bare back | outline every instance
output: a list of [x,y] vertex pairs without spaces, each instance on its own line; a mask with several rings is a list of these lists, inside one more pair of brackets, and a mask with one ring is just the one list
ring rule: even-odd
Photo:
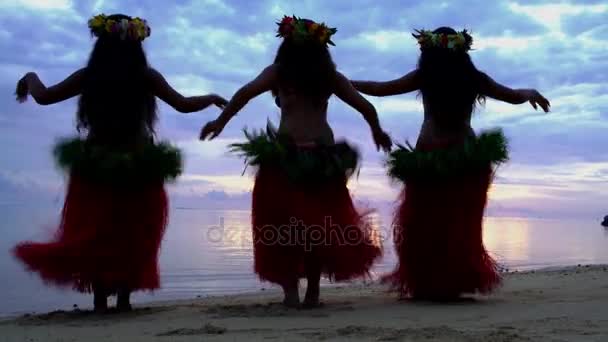
[[[278,95],[281,105],[281,120],[279,131],[284,132],[292,137],[299,143],[307,143],[317,141],[321,141],[328,144],[334,143],[334,134],[327,120],[328,98],[323,100],[314,99],[295,92],[290,89],[285,89],[278,85],[278,79],[275,77],[275,86],[279,88]],[[350,81],[340,72],[336,71],[334,83],[334,88],[331,95],[335,95],[341,100],[353,108],[361,113],[370,126],[374,129],[379,129],[379,124],[377,114],[374,107],[353,87]],[[383,147],[390,146],[390,137],[384,136]]]
[[425,101],[424,106],[424,119],[416,146],[423,148],[428,147],[456,144],[463,142],[466,138],[474,135],[474,131],[471,125],[472,109],[464,112],[440,112]]
[[[333,133],[327,121],[327,111],[329,96],[321,100],[316,100],[281,86],[277,73],[277,66],[273,64],[265,68],[256,78],[240,88],[231,99],[217,119],[205,125],[201,131],[200,139],[213,139],[218,136],[231,118],[235,115],[252,99],[266,92],[278,89],[278,98],[281,109],[281,117],[279,131],[293,137],[300,144],[308,144],[318,142],[329,144],[334,143]],[[377,147],[388,151],[392,143],[389,136],[381,129],[376,111],[372,104],[368,101],[355,89],[347,78],[339,72],[336,72],[332,93],[361,114],[370,126]]]
[[[450,110],[441,109],[442,106],[434,106],[423,98],[424,110],[424,118],[417,144],[420,148],[430,148],[461,143],[468,137],[475,134],[470,124],[474,106],[472,101],[470,108],[465,108]],[[497,82],[484,73],[480,73],[482,77],[481,88],[481,94],[497,100],[513,104],[519,104],[529,101],[535,109],[540,106],[545,112],[549,112],[550,102],[535,90],[531,89],[512,89]],[[391,96],[409,93],[420,89],[419,71],[416,69],[397,79],[382,82],[366,81],[352,81],[355,88],[361,92],[373,96]]]
[[[124,115],[109,109],[103,118],[94,122],[87,122],[88,138],[103,144],[121,147],[129,147],[150,141],[153,131],[143,120],[132,120],[130,125],[125,124],[125,116],[133,115],[136,111],[126,111]],[[16,92],[18,102],[25,102],[29,93],[39,105],[51,105],[81,95],[83,91],[87,69],[82,67],[62,81],[49,87],[42,82],[36,73],[28,73],[18,81]],[[181,113],[189,113],[201,110],[212,104],[222,107],[228,102],[219,96],[214,94],[198,96],[185,97],[168,84],[162,74],[149,67],[146,73],[146,85],[150,85],[151,95],[159,98]],[[104,101],[108,102],[121,100],[109,95]],[[154,102],[150,100],[149,107],[154,110]],[[120,109],[120,104],[115,106]]]
[[333,132],[327,121],[327,115],[328,99],[321,102],[314,100],[302,95],[280,88],[278,94],[281,106],[281,116],[279,128],[279,132],[284,133],[290,136],[298,143],[304,144],[314,142],[322,142],[328,144],[334,144],[334,139]]
[[[431,146],[429,147],[460,143],[470,136],[474,136],[474,131],[471,126],[471,119],[474,108],[474,102],[470,107],[460,111],[448,112],[440,112],[424,101],[424,120],[418,141],[418,145],[422,147]],[[539,105],[545,112],[549,112],[550,102],[534,89],[512,89],[501,84],[495,81],[485,73],[481,73],[480,91],[482,95],[501,101],[512,104],[521,104],[528,101],[535,110]]]

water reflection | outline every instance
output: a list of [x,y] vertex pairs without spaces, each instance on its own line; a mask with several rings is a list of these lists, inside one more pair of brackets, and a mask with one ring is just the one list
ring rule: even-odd
[[[249,211],[226,211],[182,210],[175,212],[163,249],[162,264],[166,281],[173,281],[173,277],[191,278],[184,273],[198,270],[215,274],[203,277],[210,281],[216,278],[237,273],[255,287],[261,287],[252,273],[252,250],[251,219]],[[608,262],[608,231],[593,225],[589,222],[566,220],[549,220],[518,218],[486,218],[484,224],[484,240],[486,247],[501,265],[510,269],[527,269],[548,266]],[[374,274],[378,275],[388,272],[396,263],[389,217],[374,212],[369,216],[375,231],[375,242],[384,246],[384,258],[374,267]]]
[[[135,295],[135,301],[167,300],[200,296],[256,291],[271,285],[259,282],[253,271],[250,211],[177,210],[173,210],[161,252],[162,289],[153,295],[142,293]],[[511,269],[521,269],[589,263],[608,263],[608,232],[594,221],[521,219],[513,218],[486,218],[485,223],[484,240],[489,251],[503,265]],[[33,208],[14,208],[9,212],[3,213],[5,238],[0,241],[0,245],[6,253],[0,258],[0,271],[5,277],[5,281],[0,283],[0,314],[32,310],[70,309],[72,304],[90,305],[90,297],[46,287],[37,277],[27,274],[8,254],[8,250],[15,242],[32,238],[38,238],[44,223],[53,222],[58,211],[54,210],[37,213]],[[389,213],[374,213],[370,217],[377,232],[377,239],[384,247],[384,257],[371,271],[377,277],[390,271],[395,264]]]
[[508,264],[508,267],[516,267],[526,264],[526,260],[530,260],[530,221],[523,219],[511,219],[507,220],[498,218],[484,218],[484,227],[483,238],[486,249],[490,252],[492,256],[502,264]]
[[488,218],[485,225],[484,240],[488,249],[496,257],[499,262],[509,268],[522,269],[591,263],[608,263],[608,234],[602,231],[590,220],[564,220],[501,218]]

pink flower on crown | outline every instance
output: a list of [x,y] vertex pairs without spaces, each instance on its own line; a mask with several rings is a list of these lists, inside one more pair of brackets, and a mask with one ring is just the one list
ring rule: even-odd
[[280,34],[284,36],[287,36],[291,34],[294,30],[294,26],[291,24],[285,24],[280,26]]
[[284,18],[282,20],[281,25],[291,25],[293,23],[294,19],[293,17],[284,16]]

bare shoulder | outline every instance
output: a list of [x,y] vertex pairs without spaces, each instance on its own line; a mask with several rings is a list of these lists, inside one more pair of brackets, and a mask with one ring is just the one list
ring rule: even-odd
[[341,72],[337,70],[336,71],[335,75],[336,81],[341,81],[339,82],[345,81],[349,81],[349,79]]
[[75,71],[72,75],[73,76],[79,77],[80,78],[84,76],[82,75],[85,75],[87,69],[86,66]]
[[506,87],[494,80],[491,76],[484,72],[480,71],[478,73],[478,80],[481,92],[486,95],[495,96],[498,92],[510,90],[510,88]]
[[275,63],[268,65],[264,70],[264,71],[271,72],[277,72],[279,65]]
[[277,82],[278,78],[278,70],[277,65],[273,64],[263,69],[257,77],[246,85],[244,87],[249,88],[256,94],[261,93],[275,86]]
[[147,77],[152,81],[156,81],[160,79],[164,78],[162,74],[154,68],[150,67],[147,70]]
[[486,80],[492,80],[492,79],[486,72],[479,70],[477,72],[477,77],[481,80],[485,81]]
[[264,68],[260,74],[260,77],[262,77],[269,80],[273,80],[277,78],[278,72],[278,65],[274,64],[272,64]]
[[336,92],[345,91],[343,90],[351,87],[351,85],[350,80],[342,73],[340,71],[336,70],[335,74],[334,83],[334,91]]

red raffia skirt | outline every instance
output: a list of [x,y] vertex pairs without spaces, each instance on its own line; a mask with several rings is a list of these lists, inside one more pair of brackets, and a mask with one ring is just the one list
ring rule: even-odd
[[501,280],[495,262],[485,249],[482,240],[482,225],[488,190],[493,176],[493,169],[489,166],[485,170],[458,178],[433,182],[432,180],[408,181],[400,197],[400,203],[394,217],[394,235],[398,264],[393,273],[383,279],[399,290],[402,296],[421,299],[451,299],[465,293],[488,293],[500,285]]
[[306,263],[310,261],[320,265],[323,274],[332,280],[343,281],[367,275],[374,262],[381,257],[382,251],[380,243],[366,213],[359,213],[353,203],[344,178],[334,180],[315,185],[297,185],[290,182],[285,173],[278,168],[260,166],[256,176],[252,204],[252,217],[254,252],[254,270],[261,280],[282,284],[305,277]]
[[158,263],[159,248],[166,227],[168,211],[167,207],[168,201],[162,182],[129,188],[100,185],[72,176],[70,180],[58,230],[53,240],[45,243],[25,242],[16,246],[13,250],[15,257],[24,264],[29,271],[37,272],[46,283],[61,286],[70,286],[81,292],[91,292],[94,284],[114,293],[118,288],[128,288],[132,290],[152,290],[160,287]]

